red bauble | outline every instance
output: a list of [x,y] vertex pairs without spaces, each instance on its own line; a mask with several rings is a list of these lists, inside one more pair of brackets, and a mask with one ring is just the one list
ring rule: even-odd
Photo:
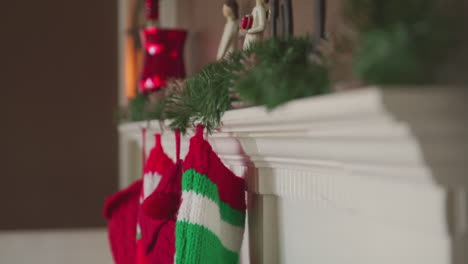
[[142,30],[142,36],[144,44],[145,55],[142,74],[140,80],[140,92],[145,93],[159,90],[166,85],[166,81],[170,78],[185,78],[185,68],[183,58],[183,51],[187,33],[183,30],[173,29],[161,29],[153,27]]
[[146,18],[150,20],[158,20],[159,18],[159,1],[157,0],[145,0],[145,8]]

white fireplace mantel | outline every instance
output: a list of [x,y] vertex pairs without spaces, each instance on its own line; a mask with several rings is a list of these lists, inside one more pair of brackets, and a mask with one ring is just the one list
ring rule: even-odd
[[[229,111],[224,115],[222,128],[208,138],[228,168],[248,181],[249,207],[249,237],[244,246],[250,248],[250,263],[322,263],[346,263],[369,264],[382,263],[417,264],[468,263],[464,248],[468,249],[467,189],[468,185],[468,130],[466,97],[463,88],[417,87],[389,87],[384,89],[369,88],[293,101],[271,112],[261,107],[255,107]],[[141,152],[141,127],[146,126],[146,122],[120,124],[120,170],[121,188],[140,176]],[[174,156],[174,136],[167,130],[163,135],[163,144],[167,153]],[[182,155],[187,152],[189,133],[182,141]],[[159,132],[159,122],[153,121],[149,125],[153,132]],[[148,137],[147,150],[154,144],[152,137]]]

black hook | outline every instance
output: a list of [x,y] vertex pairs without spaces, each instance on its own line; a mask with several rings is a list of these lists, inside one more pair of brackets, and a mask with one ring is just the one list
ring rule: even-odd
[[315,24],[315,31],[314,29],[315,34],[314,41],[318,42],[323,39],[326,39],[326,13],[327,11],[326,0],[314,0],[315,6],[315,21],[314,26]]
[[278,26],[281,25],[281,36],[291,36],[294,34],[293,23],[292,0],[284,0],[280,6],[279,0],[271,0],[271,18],[270,16],[271,23],[271,36],[274,38],[278,36]]

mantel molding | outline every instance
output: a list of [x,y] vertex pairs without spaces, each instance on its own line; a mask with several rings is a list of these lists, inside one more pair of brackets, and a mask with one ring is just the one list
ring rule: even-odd
[[[426,237],[442,248],[447,246],[451,237],[461,238],[457,245],[467,245],[467,217],[468,205],[466,196],[468,163],[468,123],[465,116],[468,111],[464,89],[460,88],[416,87],[370,87],[352,91],[292,101],[270,112],[261,107],[253,107],[226,112],[222,120],[223,127],[208,137],[210,142],[223,161],[237,175],[247,179],[249,193],[263,197],[275,197],[289,201],[307,201],[310,211],[314,208],[325,208],[355,217],[361,217],[403,230],[415,237]],[[122,186],[126,185],[138,174],[140,162],[135,162],[136,152],[129,156],[129,142],[141,147],[141,128],[147,126],[147,122],[120,124]],[[175,147],[173,133],[163,132],[163,144],[167,153],[173,157]],[[182,157],[186,153],[192,130],[182,140]],[[160,132],[159,121],[149,121],[151,132]],[[147,141],[147,150],[155,143],[150,136]]]
[[[228,111],[223,117],[221,129],[209,137],[214,149],[223,157],[226,163],[234,165],[253,163],[256,167],[281,167],[334,170],[394,177],[398,179],[430,183],[435,180],[445,185],[468,185],[465,174],[468,168],[468,125],[464,122],[467,105],[462,99],[464,94],[463,88],[411,87],[394,88],[390,87],[385,89],[371,87],[353,91],[293,101],[271,112],[266,111],[262,106]],[[145,121],[120,125],[119,130],[121,135],[126,135],[141,144],[140,128],[147,125]],[[150,126],[157,133],[161,125],[156,121],[151,121]],[[164,137],[170,151],[172,148],[171,135]],[[183,143],[183,152],[187,146]]]
[[[302,264],[301,256],[313,257],[306,247],[299,255],[291,253],[302,243],[301,233],[286,223],[314,221],[318,218],[324,220],[306,232],[316,236],[325,228],[342,228],[344,236],[334,233],[324,233],[321,237],[339,244],[353,238],[356,243],[351,257],[367,259],[369,264],[380,261],[378,250],[371,254],[368,249],[374,247],[374,243],[350,234],[357,232],[368,233],[377,239],[395,241],[388,244],[397,263],[450,263],[465,263],[464,249],[468,243],[468,199],[466,193],[468,185],[468,123],[466,117],[468,106],[464,89],[453,87],[370,87],[362,89],[293,101],[269,112],[262,107],[253,107],[226,112],[222,120],[223,127],[208,137],[210,142],[225,164],[237,175],[246,179],[249,193],[249,226],[255,230],[250,236],[250,252],[255,260],[257,255],[267,259],[276,250]],[[119,125],[121,187],[125,186],[140,175],[141,128],[147,126],[147,121]],[[174,135],[166,130],[162,138],[165,151],[174,158]],[[192,130],[182,139],[181,156],[186,154]],[[282,232],[287,245],[282,247],[272,238]],[[150,132],[160,132],[159,121],[149,121]],[[153,136],[147,136],[147,150],[154,144]],[[321,258],[339,259],[339,255],[325,255]],[[373,231],[368,231],[368,225],[374,226]],[[403,240],[409,242],[404,246],[400,245]]]

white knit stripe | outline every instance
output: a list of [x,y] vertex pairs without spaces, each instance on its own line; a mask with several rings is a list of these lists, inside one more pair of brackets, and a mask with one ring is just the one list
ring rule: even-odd
[[207,197],[196,193],[192,191],[183,191],[182,196],[182,203],[178,213],[177,221],[186,222],[203,226],[212,232],[218,237],[225,248],[234,252],[239,253],[243,237],[243,233],[244,229],[240,227],[232,225],[222,220],[219,207],[216,203]]
[[148,172],[144,174],[143,182],[144,198],[145,199],[155,190],[159,183],[161,179],[161,175],[156,172]]

